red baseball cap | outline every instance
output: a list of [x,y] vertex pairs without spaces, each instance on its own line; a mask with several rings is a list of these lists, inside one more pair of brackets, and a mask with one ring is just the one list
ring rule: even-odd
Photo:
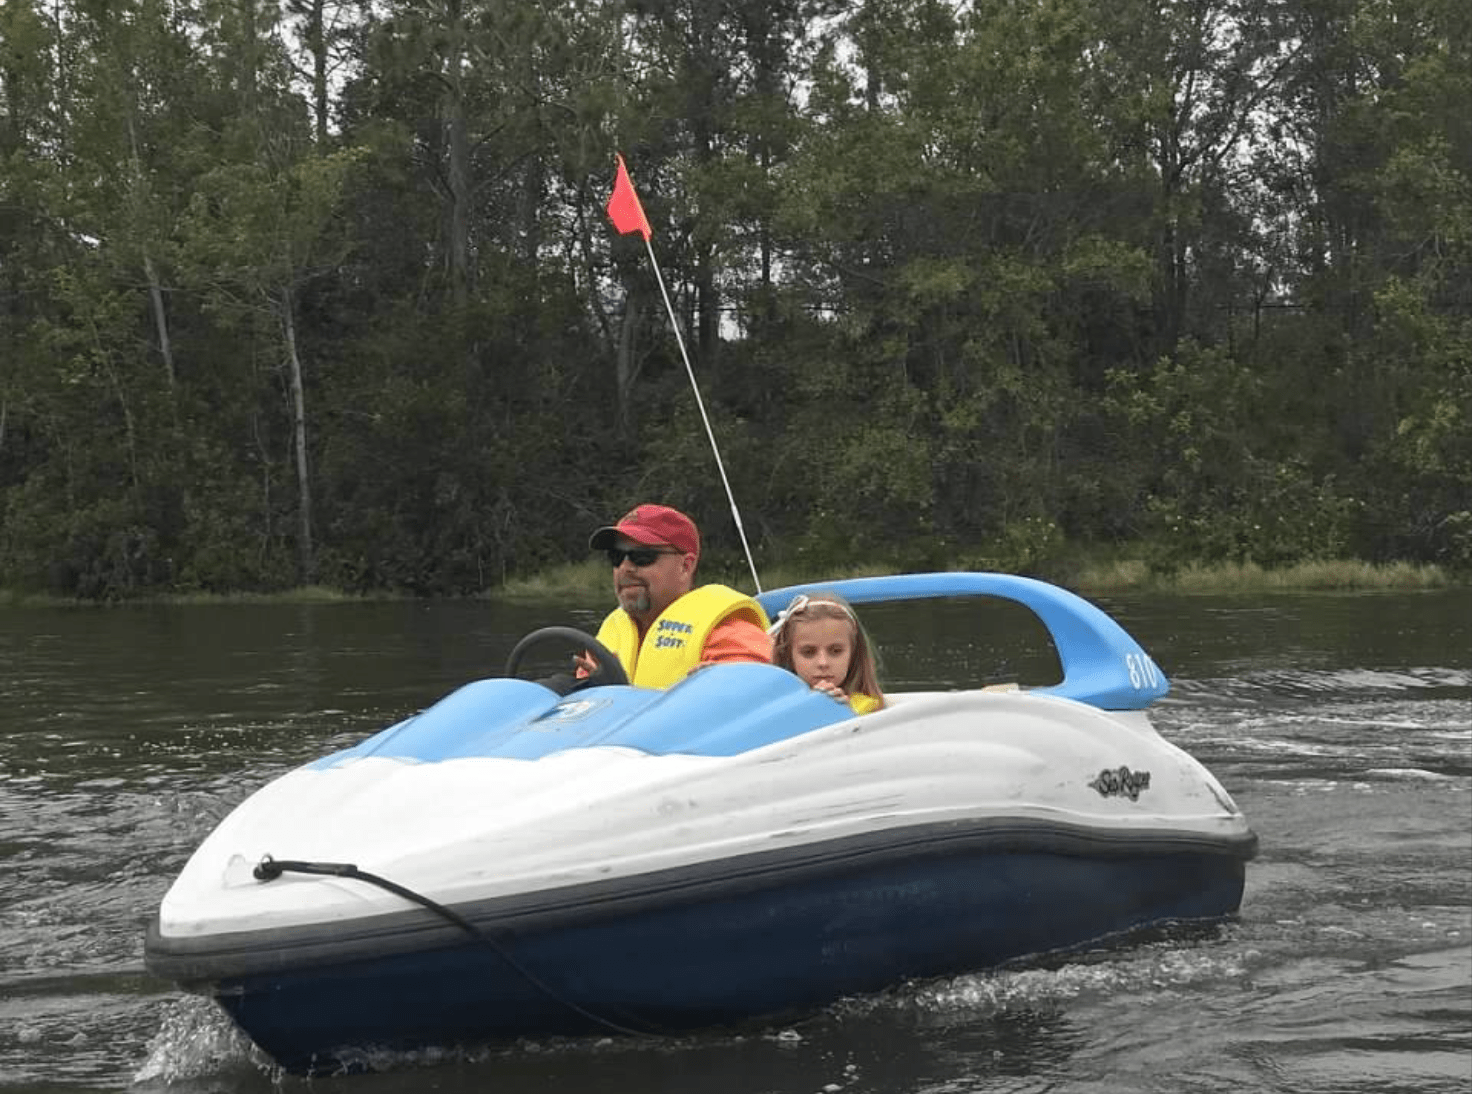
[[670,507],[653,504],[640,504],[627,513],[614,525],[598,528],[589,539],[590,550],[602,550],[614,546],[616,538],[623,537],[645,546],[671,546],[698,557],[700,552],[700,537],[696,525],[688,516]]

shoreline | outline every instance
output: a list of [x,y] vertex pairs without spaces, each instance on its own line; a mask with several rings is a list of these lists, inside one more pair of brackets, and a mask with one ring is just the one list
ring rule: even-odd
[[[1461,587],[1472,582],[1437,565],[1402,562],[1378,564],[1353,559],[1297,563],[1269,570],[1250,563],[1193,564],[1168,574],[1152,572],[1143,560],[1123,558],[1060,567],[1057,573],[1044,569],[1034,575],[1087,597],[1137,593],[1172,595],[1246,595],[1270,593],[1335,593],[1389,591],[1422,591]],[[0,609],[35,607],[107,607],[209,604],[325,604],[433,600],[483,600],[497,602],[551,601],[604,596],[608,591],[608,570],[604,563],[592,559],[577,563],[567,563],[497,588],[459,596],[428,597],[388,590],[356,593],[315,585],[270,592],[155,593],[111,601],[82,600],[0,589]],[[819,572],[775,565],[763,577],[763,589],[820,581],[902,572],[900,567],[870,566]],[[702,573],[705,581],[719,581],[752,592],[749,570],[711,565]]]

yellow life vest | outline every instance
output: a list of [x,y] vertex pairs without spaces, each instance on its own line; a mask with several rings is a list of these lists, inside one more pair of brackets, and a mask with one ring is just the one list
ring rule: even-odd
[[633,684],[641,687],[666,688],[682,680],[698,665],[707,638],[716,625],[733,616],[746,618],[765,631],[769,623],[763,609],[754,599],[726,586],[712,583],[695,589],[673,602],[653,621],[640,644],[636,625],[631,616],[621,608],[615,609],[604,619],[596,638],[618,656]]

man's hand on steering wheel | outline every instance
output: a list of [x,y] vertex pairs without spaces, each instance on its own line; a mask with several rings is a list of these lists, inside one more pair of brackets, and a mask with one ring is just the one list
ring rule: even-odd
[[[621,662],[610,650],[595,638],[578,629],[562,626],[543,627],[523,637],[513,649],[508,657],[505,674],[515,678],[530,649],[550,643],[571,645],[578,650],[573,661],[579,667],[590,667],[590,674],[572,685],[573,690],[584,687],[608,685],[627,685],[629,680]],[[560,686],[553,689],[563,694]]]

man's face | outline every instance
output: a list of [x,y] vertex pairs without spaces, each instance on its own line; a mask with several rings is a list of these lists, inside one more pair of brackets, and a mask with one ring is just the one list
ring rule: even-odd
[[615,544],[618,549],[637,552],[651,550],[659,552],[648,566],[637,566],[633,558],[625,557],[614,569],[614,587],[620,606],[643,627],[647,627],[667,606],[691,589],[696,560],[695,556],[684,554],[669,545],[649,548],[620,536]]

